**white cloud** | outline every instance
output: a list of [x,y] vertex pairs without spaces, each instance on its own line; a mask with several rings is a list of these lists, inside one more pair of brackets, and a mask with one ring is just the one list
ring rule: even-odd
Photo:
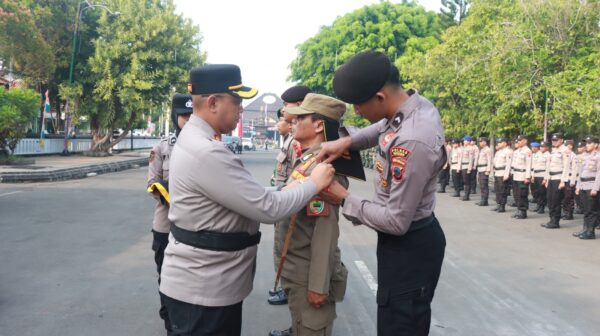
[[[296,56],[295,46],[316,34],[321,26],[331,25],[336,18],[368,4],[377,3],[377,0],[346,0],[342,1],[320,0],[288,1],[290,0],[221,1],[175,0],[177,10],[193,20],[199,26],[203,36],[202,49],[208,53],[207,61],[211,63],[233,63],[241,67],[243,83],[258,88],[261,93],[272,92],[279,95],[292,84],[286,81],[290,73],[288,66]],[[428,9],[437,11],[440,6],[440,0],[421,0],[417,1]]]

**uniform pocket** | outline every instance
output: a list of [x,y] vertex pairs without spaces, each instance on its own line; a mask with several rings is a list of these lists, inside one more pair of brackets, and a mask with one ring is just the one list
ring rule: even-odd
[[347,286],[347,278],[348,272],[344,264],[340,263],[335,272],[331,280],[330,297],[332,301],[337,302],[343,301],[345,294]]

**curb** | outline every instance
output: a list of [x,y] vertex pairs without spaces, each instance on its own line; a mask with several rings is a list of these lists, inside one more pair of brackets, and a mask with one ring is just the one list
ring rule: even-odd
[[43,182],[60,181],[84,178],[90,176],[94,176],[97,174],[116,172],[148,165],[148,157],[143,158],[139,158],[107,163],[84,166],[72,168],[59,169],[50,171],[38,172],[26,172],[22,173],[18,172],[0,173],[0,183],[13,183],[36,182]]

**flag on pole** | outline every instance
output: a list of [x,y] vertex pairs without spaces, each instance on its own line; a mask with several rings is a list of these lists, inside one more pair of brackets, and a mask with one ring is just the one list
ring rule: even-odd
[[46,90],[45,95],[45,102],[44,111],[42,114],[42,122],[41,127],[40,138],[44,138],[45,121],[45,117],[46,113],[50,113],[51,110],[49,98],[49,90]]

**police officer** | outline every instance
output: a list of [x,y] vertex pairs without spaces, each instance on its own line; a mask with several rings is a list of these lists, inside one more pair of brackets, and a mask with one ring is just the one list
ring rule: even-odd
[[595,229],[598,223],[598,219],[600,214],[600,197],[598,194],[600,190],[600,153],[598,150],[599,138],[594,136],[588,136],[586,139],[586,153],[583,157],[583,161],[578,178],[577,183],[576,193],[581,196],[584,208],[584,221],[583,230],[577,236],[581,239],[595,239]]
[[518,135],[516,144],[517,148],[513,153],[511,167],[511,171],[513,182],[513,195],[517,204],[517,211],[512,217],[518,219],[526,219],[528,207],[529,185],[531,181],[532,153],[528,146],[528,138],[524,135]]
[[[291,226],[292,219],[285,221],[281,231],[292,233],[287,256],[282,273],[282,283],[288,295],[292,326],[292,331],[271,331],[270,336],[307,335],[331,335],[336,312],[336,302],[343,300],[346,287],[347,271],[341,260],[341,255],[338,247],[339,229],[339,205],[330,203],[317,196],[307,204],[306,208],[297,213],[295,226]],[[321,143],[326,140],[326,128],[339,130],[339,121],[347,109],[342,101],[323,95],[310,93],[299,107],[285,107],[283,111],[294,116],[294,138],[301,146],[302,152],[295,164],[295,168],[290,178],[292,184],[303,180],[310,175],[317,163],[316,156],[319,152]],[[335,180],[345,188],[348,188],[348,179],[344,176],[336,175]]]
[[[170,229],[170,223],[168,219],[169,202],[170,200],[168,192],[169,170],[171,153],[176,142],[177,136],[185,124],[189,119],[192,112],[192,97],[188,94],[175,94],[172,98],[171,118],[176,132],[176,134],[164,138],[156,145],[152,149],[150,154],[148,176],[148,190],[157,201],[155,207],[152,232],[153,236],[152,248],[157,269],[158,275],[158,283],[160,284],[160,277],[162,265],[164,257],[164,251],[168,243],[168,237]],[[166,330],[170,333],[171,329],[168,313],[164,303],[163,295],[159,292],[161,302],[159,312],[159,316],[163,319]]]
[[472,136],[463,136],[463,145],[461,148],[461,172],[464,189],[465,193],[462,199],[464,201],[470,200],[469,196],[471,192],[472,173],[474,169],[474,161],[475,163],[474,153],[471,147]]
[[472,159],[471,184],[471,194],[476,194],[477,189],[478,171],[477,167],[477,162],[480,150],[479,149],[476,143],[476,142],[475,138],[471,137],[470,146],[472,153]]
[[377,258],[378,262],[378,335],[425,335],[429,332],[431,313],[430,305],[439,279],[445,248],[445,236],[433,212],[435,204],[436,177],[447,160],[440,114],[433,104],[413,89],[405,90],[401,87],[399,72],[385,54],[368,50],[354,56],[337,70],[332,84],[337,98],[354,105],[355,111],[373,124],[348,137],[323,144],[319,157],[331,160],[342,155],[348,148],[361,149],[378,146],[377,160],[383,164],[383,169],[375,181],[375,199],[372,201],[350,193],[338,184],[332,184],[331,192],[343,199],[343,215],[356,225],[367,225],[378,232]]
[[452,148],[451,141],[447,139],[446,144],[446,150],[448,154],[448,159],[438,176],[438,180],[440,184],[440,189],[436,192],[440,193],[444,193],[446,192],[446,188],[449,183],[451,174],[450,171],[450,153]]
[[512,150],[510,150],[507,139],[503,138],[496,139],[497,146],[497,150],[494,156],[493,166],[494,178],[494,191],[495,189],[497,207],[491,210],[504,214],[507,201],[507,193],[512,157]]
[[165,302],[171,321],[172,335],[241,335],[242,300],[251,292],[256,265],[257,245],[260,239],[259,223],[273,223],[300,210],[319,192],[329,185],[333,179],[334,169],[328,164],[318,164],[306,182],[282,191],[261,186],[244,167],[239,157],[229,151],[225,144],[217,140],[219,134],[231,132],[236,126],[242,111],[241,100],[254,97],[257,91],[242,84],[239,66],[226,64],[212,64],[191,70],[188,88],[193,97],[193,114],[179,136],[171,157],[169,186],[171,199],[169,218],[172,224],[161,275],[160,291],[165,295]]
[[550,229],[556,229],[560,227],[561,211],[561,204],[564,197],[564,191],[565,185],[569,183],[569,174],[570,156],[566,147],[563,143],[564,139],[562,133],[554,133],[551,138],[552,146],[552,151],[550,152],[546,166],[547,168],[544,183],[547,189],[547,198],[550,221],[540,226]]
[[483,206],[488,206],[489,188],[489,176],[492,170],[492,151],[488,145],[489,139],[486,137],[479,137],[479,143],[480,149],[477,156],[477,172],[480,186],[481,194],[481,200],[476,205]]
[[564,197],[562,203],[562,220],[573,220],[574,207],[575,203],[575,187],[573,177],[575,166],[575,158],[576,156],[574,152],[574,142],[571,138],[565,141],[565,145],[567,149],[569,163],[568,170],[569,181],[565,184]]
[[534,141],[531,145],[533,154],[532,159],[532,172],[533,180],[531,184],[531,191],[537,206],[534,211],[539,214],[543,214],[546,204],[546,189],[543,182],[546,171],[546,166],[549,153],[548,151],[548,143],[546,142],[538,143]]
[[[577,143],[577,153],[574,155],[572,164],[570,184],[573,186],[575,186],[578,179],[581,168],[583,161],[583,157],[586,153],[586,141],[582,140]],[[578,195],[576,193],[574,199],[575,203],[575,207],[574,214],[583,214],[583,207],[582,198]]]
[[455,138],[452,141],[452,149],[449,155],[450,157],[450,163],[452,179],[453,183],[454,193],[451,197],[460,197],[460,193],[462,186],[462,171],[461,167],[462,163],[462,153],[463,153],[460,140]]
[[[292,121],[294,117],[282,109],[278,110],[279,121],[277,125],[279,131],[283,138],[283,142],[281,150],[276,159],[277,161],[274,177],[274,184],[279,187],[284,187],[291,173],[294,157],[294,151],[298,149],[298,145],[295,141],[291,131]],[[299,106],[302,102],[307,94],[311,92],[309,87],[301,85],[289,87],[281,96],[285,107]],[[275,271],[277,271],[278,266],[281,255],[281,248],[285,235],[280,229],[280,223],[275,223],[274,232],[274,263]],[[284,289],[280,287],[275,290],[269,290],[268,304],[276,305],[287,304],[287,298]]]

